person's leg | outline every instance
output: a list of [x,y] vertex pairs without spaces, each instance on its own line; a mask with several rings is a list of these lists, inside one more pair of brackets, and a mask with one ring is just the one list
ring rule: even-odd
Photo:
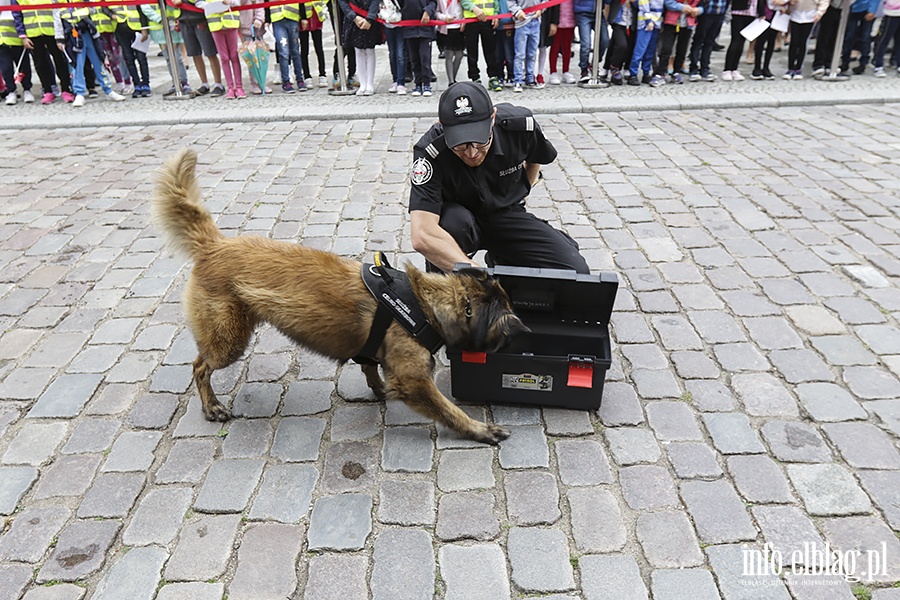
[[554,43],[558,37],[560,40],[559,44],[559,49],[562,56],[561,61],[562,73],[569,73],[571,66],[572,45],[575,28],[564,28],[562,29],[558,29],[557,34],[554,38]]
[[212,38],[215,44],[219,55],[225,67],[225,77],[228,94],[230,98],[234,98],[235,84],[232,71],[230,65],[228,52],[227,29],[212,32]]
[[76,52],[73,76],[73,88],[75,95],[85,97],[87,90],[87,84],[84,71],[86,59],[86,52]]
[[13,55],[13,47],[4,44],[0,46],[0,72],[6,86],[6,94],[15,93],[17,88],[17,84],[15,80],[15,65]]
[[[311,74],[309,60],[309,50],[310,46],[309,44],[310,32],[306,30],[299,30],[300,55],[301,63],[304,79],[311,79]],[[390,46],[390,41],[388,45]]]
[[[849,68],[851,54],[860,26],[861,16],[865,13],[851,13],[848,19],[843,42],[841,64],[843,69],[845,67]],[[793,47],[794,37],[792,32],[791,46]]]
[[84,41],[84,54],[86,54],[94,69],[96,79],[104,93],[108,95],[113,91],[112,89],[103,64],[99,57],[95,42],[92,38],[85,36]]
[[468,70],[467,75],[470,80],[477,81],[480,79],[480,75],[478,62],[479,42],[480,30],[477,23],[469,23],[464,31],[464,36],[467,59]]
[[579,37],[579,68],[584,74],[590,66],[589,59],[593,44],[593,35],[592,35],[595,16],[587,13],[576,13],[575,16]]
[[526,42],[525,75],[526,83],[535,83],[537,80],[537,75],[542,73],[542,68],[539,68],[538,58],[541,28],[541,24],[538,19],[534,19],[525,27],[530,30]]
[[860,70],[863,70],[870,60],[872,44],[871,37],[872,22],[864,19],[861,22],[859,35],[860,45],[860,53],[859,62]]
[[813,63],[813,70],[824,69],[830,66],[833,55],[836,36],[841,14],[841,10],[830,5],[829,6],[819,23],[819,26]]
[[724,20],[724,15],[715,15],[711,17],[711,27],[707,30],[707,34],[701,54],[701,58],[700,69],[701,75],[706,75],[710,73],[711,56],[714,46],[716,38],[718,35]]
[[398,87],[405,87],[406,67],[407,60],[406,51],[406,46],[402,31],[402,30],[396,27],[396,37],[397,41],[396,46],[396,57],[397,67],[396,75],[394,79]]
[[433,71],[431,66],[432,62],[432,40],[423,38],[420,42],[419,48],[420,62],[422,66],[423,76],[423,87],[430,88],[433,75]]
[[320,78],[325,78],[326,76],[325,55],[323,45],[322,29],[318,29],[311,32],[314,50],[315,50],[317,58],[317,64]]
[[809,35],[812,29],[813,23],[792,23],[791,28],[791,37],[789,49],[789,62],[792,66],[791,69],[798,73],[802,70],[804,60],[806,52]]
[[389,67],[391,75],[391,79],[392,85],[396,86],[397,82],[397,38],[399,34],[396,28],[384,27],[384,31],[385,41],[388,49]]
[[684,67],[691,41],[694,35],[694,28],[685,27],[676,33],[676,41],[675,54],[673,66],[673,73],[684,73]]
[[376,56],[375,48],[365,49],[368,56],[368,62],[367,66],[368,72],[367,76],[368,84],[368,89],[370,93],[374,93],[375,91]]
[[126,23],[118,23],[114,33],[118,45],[121,50],[127,70],[131,79],[135,86],[142,84],[141,77],[137,64],[136,51],[131,47],[134,40],[134,32],[130,29]]
[[742,15],[732,15],[731,26],[731,40],[727,49],[724,68],[725,71],[734,71],[738,70],[741,56],[743,52],[744,42],[745,38],[741,35],[741,31],[753,21],[755,17]]
[[419,38],[406,38],[407,48],[407,55],[411,64],[411,73],[413,77],[413,84],[415,88],[414,93],[421,92],[420,85],[422,68],[421,63],[421,58],[419,46],[421,39]]
[[900,17],[894,16],[886,16],[882,25],[882,34],[875,49],[873,63],[876,68],[884,68],[884,57],[891,40],[895,38],[900,30]]
[[704,14],[698,17],[693,39],[690,50],[689,63],[689,70],[692,75],[699,74],[700,70],[700,61],[701,51],[704,44],[704,39],[709,28],[709,24],[712,17]]
[[493,34],[492,26],[490,21],[481,24],[483,32],[482,41],[482,48],[485,60],[488,77],[495,77],[499,79],[502,77],[502,70],[496,58],[496,38]]
[[[653,71],[653,60],[656,53],[656,49],[660,32],[659,28],[655,27],[650,33],[649,31],[650,37],[646,49],[644,50],[642,64],[642,72],[645,77],[650,75]],[[662,70],[662,74],[664,75],[667,69],[665,66]]]
[[303,68],[301,61],[300,51],[299,30],[299,23],[292,21],[288,21],[288,34],[290,59],[293,65],[295,78],[298,86],[302,92],[301,83],[305,86]]
[[[275,45],[278,56],[278,61],[281,77],[283,84],[289,84],[290,80],[290,74],[289,29],[288,25],[292,22],[288,19],[282,19],[273,23],[273,31],[276,41]],[[335,60],[335,69],[337,69],[337,63]]]
[[651,32],[644,29],[639,29],[636,34],[636,41],[629,66],[629,77],[637,77],[643,55],[647,48],[650,40],[650,34]]
[[524,26],[515,30],[514,43],[515,41],[515,53],[513,74],[514,76],[514,83],[517,85],[523,85],[525,82],[525,65],[527,38],[528,34]]
[[239,55],[240,37],[239,30],[236,28],[227,30],[227,36],[228,54],[234,81],[236,91],[239,90],[243,93],[243,82],[241,62]]
[[663,24],[658,43],[658,64],[657,71],[664,76],[668,70],[669,63],[677,35],[675,26],[667,24]]

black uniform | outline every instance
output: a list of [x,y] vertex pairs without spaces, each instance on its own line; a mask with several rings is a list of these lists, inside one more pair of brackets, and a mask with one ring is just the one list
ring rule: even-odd
[[468,167],[444,142],[442,125],[436,124],[415,144],[409,207],[409,211],[422,210],[440,215],[440,226],[452,236],[463,251],[470,255],[482,249],[487,250],[494,263],[515,266],[568,269],[588,274],[589,269],[574,240],[525,210],[525,199],[531,188],[525,169],[525,163],[549,164],[557,157],[557,151],[545,137],[529,109],[503,103],[496,105],[497,113],[493,131],[493,142],[483,163],[477,167]]

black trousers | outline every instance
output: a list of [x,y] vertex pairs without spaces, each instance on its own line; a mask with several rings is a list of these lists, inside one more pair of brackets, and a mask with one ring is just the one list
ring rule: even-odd
[[528,212],[522,204],[486,214],[475,215],[463,206],[453,203],[443,203],[440,220],[440,226],[450,234],[465,253],[471,255],[480,250],[487,250],[493,263],[514,266],[575,270],[580,273],[590,273],[586,262],[579,252],[578,244],[571,237]]
[[313,47],[316,54],[318,67],[318,75],[323,78],[326,76],[325,69],[325,59],[323,46],[322,29],[311,30],[301,30],[299,35],[301,54],[301,63],[305,78],[312,78],[310,67],[309,56],[309,50],[310,34],[312,37]]
[[788,50],[788,70],[800,71],[802,68],[806,52],[809,37],[814,23],[801,23],[791,22],[790,27],[790,42]]
[[754,55],[755,59],[754,66],[754,73],[764,73],[769,70],[772,57],[778,32],[770,27],[757,38],[754,48]]
[[430,38],[407,38],[405,41],[407,45],[407,53],[412,64],[412,72],[416,86],[430,86],[433,73],[431,65],[432,59],[432,47]]
[[135,32],[125,23],[118,23],[115,31],[115,35],[118,43],[122,50],[123,54],[129,74],[135,86],[140,85],[149,86],[149,69],[146,53],[133,49],[132,44],[135,39]]
[[716,37],[719,35],[725,15],[702,14],[698,18],[697,24],[690,52],[690,74],[698,73],[703,76],[707,75],[710,71],[711,56]]
[[611,26],[612,33],[610,38],[610,42],[606,56],[606,63],[605,68],[609,69],[613,68],[622,69],[626,62],[630,60],[633,44],[629,39],[627,28],[623,25],[614,23]]
[[24,75],[22,82],[23,90],[30,91],[32,86],[32,77],[30,60],[27,54],[23,58],[23,53],[28,53],[24,46],[14,46],[0,45],[0,70],[6,85],[7,90],[4,94],[15,92],[18,88],[15,80],[16,70],[16,66],[21,58],[21,62],[19,69]]
[[743,15],[732,15],[731,28],[731,40],[727,50],[724,69],[726,71],[734,71],[739,69],[740,60],[744,45],[745,39],[740,32],[754,21],[756,17]]
[[41,82],[44,93],[50,92],[52,87],[55,83],[54,68],[60,83],[60,92],[67,92],[72,93],[71,79],[69,73],[69,66],[64,53],[59,49],[53,36],[37,36],[30,38],[35,45],[32,54],[38,76]]
[[670,57],[674,46],[675,50],[675,59],[673,65],[673,73],[682,73],[684,69],[684,62],[687,56],[689,46],[693,33],[693,28],[683,27],[678,31],[676,25],[664,24],[660,33],[658,67],[655,71],[661,74],[665,74],[668,70]]
[[467,23],[464,32],[465,47],[467,55],[468,71],[468,76],[470,80],[476,81],[480,79],[480,73],[478,64],[479,52],[479,38],[487,69],[487,76],[500,78],[501,74],[496,61],[496,43],[492,20]]
[[814,56],[813,69],[820,68],[830,67],[835,47],[837,33],[841,16],[841,9],[829,5],[827,10],[819,22],[819,27],[816,39],[816,50]]

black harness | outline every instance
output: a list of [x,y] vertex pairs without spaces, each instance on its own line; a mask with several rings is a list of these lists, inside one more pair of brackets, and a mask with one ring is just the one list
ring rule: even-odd
[[378,304],[368,338],[363,347],[353,359],[356,363],[377,365],[376,354],[392,321],[396,321],[425,348],[433,355],[444,344],[444,340],[430,324],[413,291],[407,274],[391,267],[383,253],[379,251],[374,256],[375,264],[363,264],[361,270],[362,279],[368,290],[376,299]]

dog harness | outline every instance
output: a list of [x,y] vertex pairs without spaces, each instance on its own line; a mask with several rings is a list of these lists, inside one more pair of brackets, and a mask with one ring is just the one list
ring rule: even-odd
[[379,251],[374,254],[374,264],[363,263],[361,270],[361,275],[364,283],[377,302],[377,308],[369,335],[363,347],[353,359],[358,364],[378,364],[376,354],[392,321],[397,322],[413,337],[433,355],[445,342],[438,332],[431,326],[414,293],[406,273],[391,267],[383,253]]

